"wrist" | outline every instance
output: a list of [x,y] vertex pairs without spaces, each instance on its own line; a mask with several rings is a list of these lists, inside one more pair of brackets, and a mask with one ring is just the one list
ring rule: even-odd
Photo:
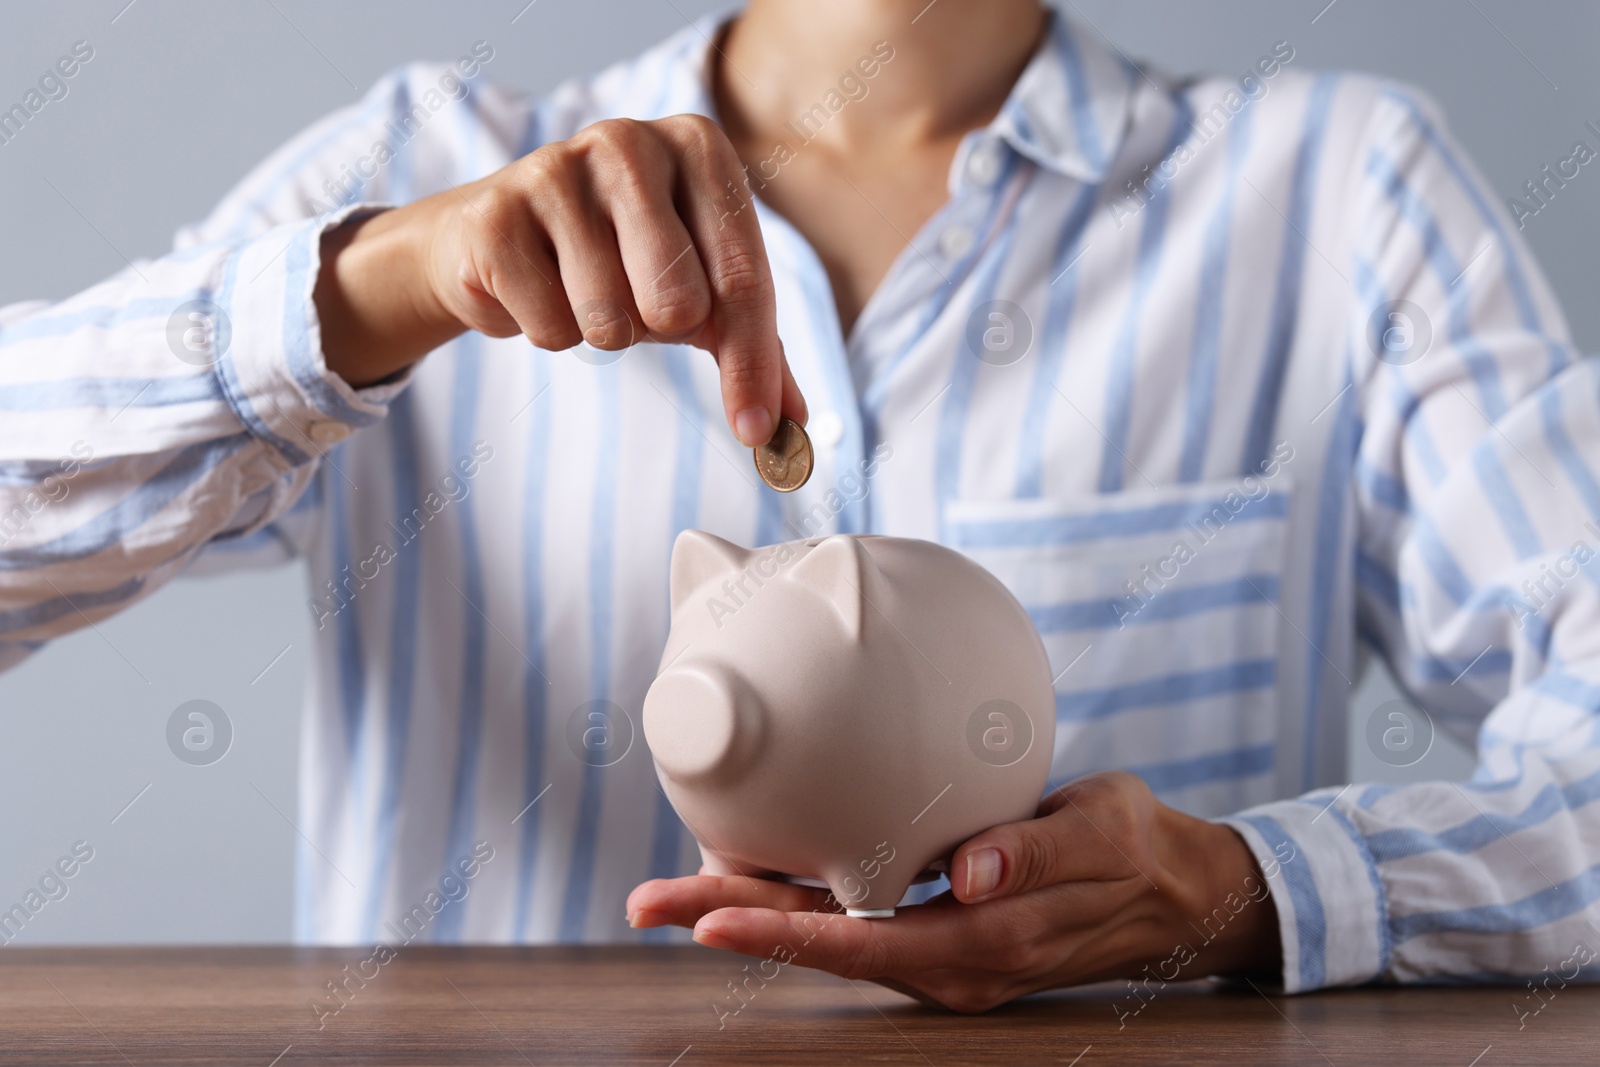
[[447,311],[434,290],[428,265],[435,211],[428,200],[354,219],[322,235],[320,268],[315,290],[326,367],[358,389],[388,378],[463,331],[463,325]]
[[1185,970],[1187,978],[1211,975],[1276,974],[1281,966],[1281,947],[1277,916],[1269,885],[1244,840],[1229,827],[1164,809],[1167,822],[1166,839],[1174,843],[1168,871],[1179,872],[1175,880],[1173,927],[1177,940],[1193,947],[1195,959]]

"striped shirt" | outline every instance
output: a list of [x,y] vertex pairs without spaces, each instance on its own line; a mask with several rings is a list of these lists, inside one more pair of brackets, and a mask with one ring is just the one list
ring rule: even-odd
[[[1054,781],[1113,767],[1139,773],[1169,805],[1233,825],[1272,874],[1289,991],[1366,981],[1538,974],[1594,941],[1600,854],[1600,412],[1596,363],[1573,352],[1561,313],[1516,230],[1422,96],[1374,78],[1303,73],[1280,45],[1247,76],[1179,81],[1137,66],[1083,27],[1059,16],[995,120],[964,138],[949,173],[950,198],[902,252],[846,336],[819,256],[786,220],[756,204],[776,280],[779,331],[812,410],[817,472],[791,497],[764,488],[725,425],[713,362],[681,345],[551,353],[468,333],[393,382],[356,391],[325,369],[312,297],[321,233],[362,206],[401,203],[472,180],[604,117],[707,113],[708,19],[634,60],[538,99],[491,86],[480,64],[406,67],[269,158],[163,258],[142,262],[72,299],[0,311],[0,666],[17,662],[46,640],[121,609],[185,572],[308,559],[315,641],[301,767],[296,937],[306,942],[371,942],[391,932],[481,840],[495,855],[420,936],[441,941],[572,942],[663,938],[626,928],[623,898],[642,879],[693,872],[696,847],[657,787],[638,717],[668,629],[667,571],[674,535],[694,527],[752,546],[826,532],[871,532],[936,540],[965,551],[1003,579],[1033,615],[1058,674]],[[1422,712],[1380,722],[1380,744],[1402,750],[1427,723],[1481,750],[1471,782],[1346,786],[1347,707],[1363,656],[1382,654]],[[598,708],[619,754],[602,767],[576,742]]]

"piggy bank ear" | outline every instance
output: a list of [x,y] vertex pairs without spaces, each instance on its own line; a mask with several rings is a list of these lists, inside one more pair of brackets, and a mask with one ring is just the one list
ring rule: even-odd
[[789,578],[822,594],[831,604],[851,638],[859,638],[862,632],[869,576],[878,569],[857,539],[842,534],[822,540],[790,568]]
[[670,573],[670,599],[673,612],[680,610],[697,589],[713,579],[736,573],[747,564],[749,552],[725,540],[703,531],[690,529],[680,533],[674,545]]

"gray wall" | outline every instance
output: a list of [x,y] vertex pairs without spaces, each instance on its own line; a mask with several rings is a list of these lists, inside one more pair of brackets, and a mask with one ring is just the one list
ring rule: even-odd
[[[45,908],[17,941],[276,941],[288,937],[299,703],[308,632],[299,567],[180,583],[120,617],[58,642],[0,680],[0,907],[19,899],[76,840],[89,841],[96,855],[69,883],[71,894]],[[158,255],[180,223],[200,216],[250,166],[305,124],[354,98],[387,69],[414,58],[450,59],[480,38],[497,48],[491,76],[537,91],[643,48],[714,6],[699,0],[537,0],[512,23],[527,0],[334,4],[310,0],[228,3],[111,0],[77,5],[7,5],[0,43],[0,100],[9,105],[78,39],[91,42],[96,56],[16,141],[0,147],[0,302],[65,296],[123,266],[123,256]],[[1295,45],[1297,67],[1344,67],[1382,73],[1423,87],[1445,106],[1459,137],[1503,196],[1567,153],[1587,119],[1600,123],[1600,7],[1588,1],[1338,0],[1312,24],[1326,0],[1081,0],[1076,10],[1128,51],[1172,69],[1242,71],[1280,38]],[[1600,234],[1600,169],[1589,167],[1526,230],[1566,307],[1581,344],[1600,349],[1600,303],[1593,299]],[[213,766],[186,766],[167,749],[165,725],[175,707],[197,697],[223,706],[236,728],[230,753]],[[1463,775],[1471,760],[1445,741],[1410,769],[1385,767],[1353,736],[1357,780]],[[1370,678],[1360,694],[1364,709],[1393,696]]]

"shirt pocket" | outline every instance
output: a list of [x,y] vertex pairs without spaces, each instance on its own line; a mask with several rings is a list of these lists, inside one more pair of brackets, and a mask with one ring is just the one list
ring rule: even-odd
[[1292,493],[1290,480],[1283,473],[1270,480],[1254,477],[1078,498],[951,502],[945,514],[949,543],[993,572],[1026,607],[1048,651],[1054,674],[1057,721],[1051,785],[1098,770],[1123,769],[1139,774],[1166,803],[1202,817],[1226,814],[1276,797],[1281,627],[1289,625],[1279,608]]

